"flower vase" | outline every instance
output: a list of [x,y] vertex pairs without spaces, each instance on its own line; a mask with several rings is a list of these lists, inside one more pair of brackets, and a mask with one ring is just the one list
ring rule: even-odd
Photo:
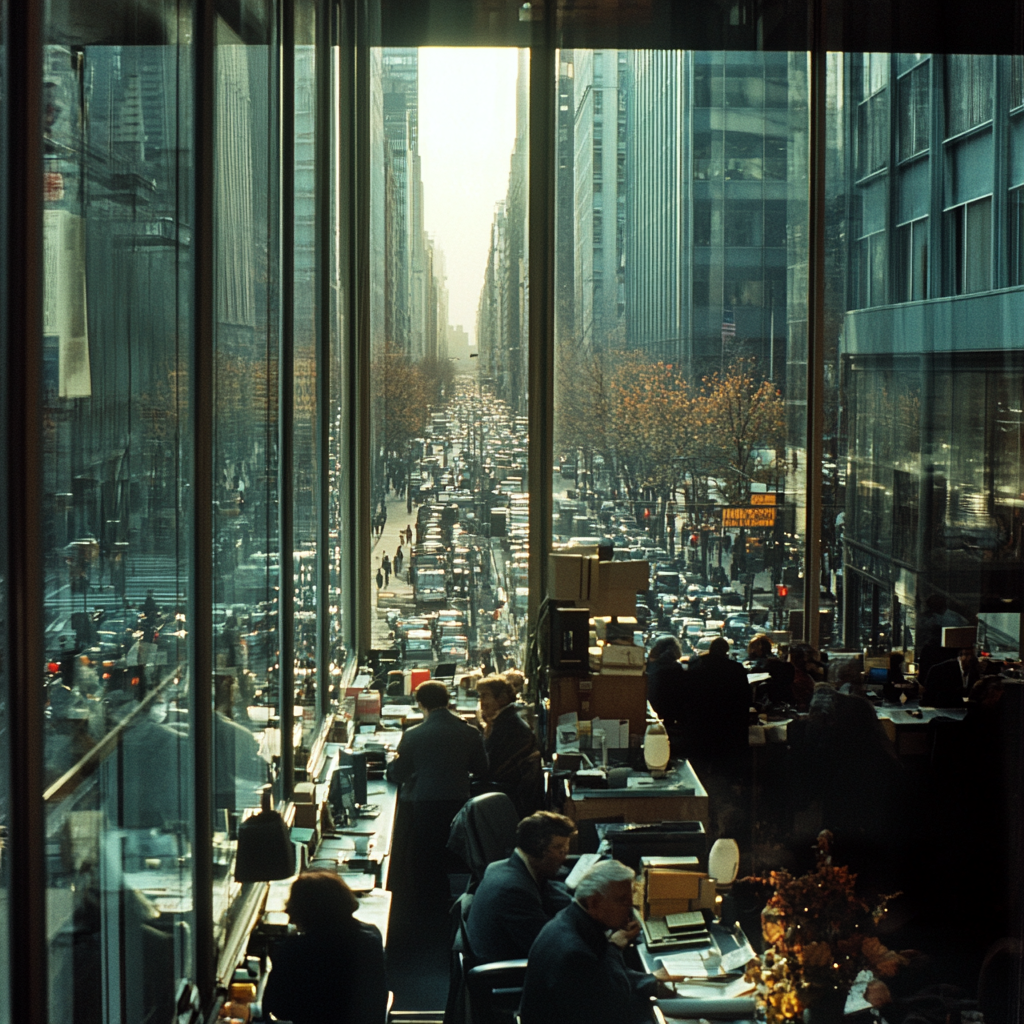
[[807,1006],[803,1015],[804,1024],[843,1024],[848,993],[846,988],[839,989],[828,989],[820,993],[811,1005]]

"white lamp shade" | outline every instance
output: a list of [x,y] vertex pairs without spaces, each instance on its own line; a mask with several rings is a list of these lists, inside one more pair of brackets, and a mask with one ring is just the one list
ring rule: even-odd
[[737,842],[733,839],[722,838],[715,841],[710,852],[708,862],[708,875],[720,885],[731,885],[735,880],[738,872],[740,853]]

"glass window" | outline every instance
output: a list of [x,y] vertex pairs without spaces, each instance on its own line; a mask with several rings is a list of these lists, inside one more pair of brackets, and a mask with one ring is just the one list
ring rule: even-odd
[[[383,49],[372,51],[371,84],[372,189],[371,409],[372,451],[371,624],[374,647],[395,648],[402,670],[451,664],[458,673],[471,658],[500,670],[518,663],[528,604],[527,388],[529,299],[528,168],[528,50]],[[615,175],[603,175],[600,122],[588,115],[575,143],[567,131],[584,96],[589,114],[618,110],[618,103],[595,87],[602,72],[604,89],[618,75],[616,60],[561,61],[559,158],[593,195],[603,186],[605,203],[587,208],[583,236],[592,316],[608,314],[598,283],[614,246]],[[403,619],[415,618],[421,624],[446,609],[452,628],[437,631],[430,651],[405,650]],[[475,158],[467,162],[463,155],[471,140]]]
[[922,218],[911,223],[899,226],[896,233],[897,301],[913,301],[926,298],[928,290],[928,218]]
[[[790,498],[787,450],[799,439],[786,436],[787,347],[792,344],[796,309],[787,292],[787,264],[807,264],[804,244],[787,245],[789,217],[804,224],[806,216],[806,152],[807,55],[624,51],[620,54],[628,72],[619,81],[630,112],[624,163],[622,295],[618,319],[602,330],[588,316],[594,298],[578,230],[588,219],[563,216],[563,209],[590,211],[594,202],[581,174],[559,176],[556,190],[557,253],[574,253],[574,262],[559,258],[554,285],[573,280],[578,301],[556,321],[555,428],[554,541],[557,550],[582,528],[611,540],[615,559],[639,559],[712,590],[732,587],[769,613],[759,593],[798,568],[797,478]],[[777,529],[722,529],[722,506],[749,506],[752,490],[778,499]],[[677,631],[666,605],[639,597],[637,616],[652,632]],[[711,110],[707,121],[694,119],[690,145],[680,130],[689,102]],[[764,116],[771,81],[772,119]],[[578,486],[581,467],[593,488]],[[742,109],[742,119],[727,113],[730,108]]]
[[859,176],[866,176],[885,168],[888,163],[889,131],[889,112],[888,89],[874,94],[860,104],[858,110],[857,157],[857,167]]
[[992,119],[994,76],[994,62],[992,57],[973,54],[954,54],[947,56],[946,73],[946,136],[952,137]]
[[[898,97],[899,131],[880,155],[890,164],[895,154],[917,161],[893,187],[904,189],[897,204],[875,201],[872,181],[848,181],[846,156],[862,127],[862,103],[848,101],[841,83],[865,64],[864,54],[832,57],[830,97],[837,102],[827,137],[826,362],[839,368],[835,379],[825,370],[826,437],[837,457],[824,468],[821,586],[828,580],[838,639],[845,649],[886,658],[894,652],[912,666],[910,678],[925,681],[957,653],[941,646],[941,627],[966,624],[977,628],[977,649],[1000,661],[1018,650],[1021,515],[1019,505],[1021,422],[1021,347],[1015,333],[1019,288],[992,294],[990,288],[1021,282],[1018,196],[1011,190],[1005,224],[1009,230],[1009,279],[998,279],[992,218],[999,217],[999,168],[1012,166],[1015,96],[992,94],[995,70],[1011,79],[1010,58],[962,55],[901,55]],[[935,927],[929,942],[980,959],[1009,925],[1005,906],[986,911],[969,940],[957,925]],[[1016,824],[997,802],[981,798],[985,806],[967,814],[1009,864]],[[944,105],[947,137],[994,119],[1000,130],[940,151],[918,130],[938,101]],[[945,804],[950,792],[978,793],[974,762],[966,761],[968,779],[947,782],[907,776],[913,798]],[[890,304],[879,306],[873,299],[875,239],[893,236]],[[917,876],[907,905],[923,906],[945,886],[944,872],[925,867]],[[1017,766],[993,747],[982,771],[999,788],[1017,774]],[[948,819],[938,824],[926,813],[913,839],[954,846]],[[953,694],[948,712],[966,723],[980,710],[980,691]],[[893,753],[908,767],[913,761],[911,741],[896,730]],[[995,716],[1016,732],[1018,711],[1003,704]],[[950,732],[951,743],[970,745],[969,729]],[[841,240],[859,221],[866,228],[848,244]],[[893,207],[912,213],[901,224],[890,221]],[[977,142],[993,148],[975,163]],[[944,91],[936,94],[937,71],[946,73]],[[945,210],[940,224],[920,213]],[[1000,867],[1001,884],[1013,885],[1010,871]],[[908,802],[897,802],[893,820],[903,815]],[[964,971],[964,985],[973,985],[976,971]],[[999,684],[982,683],[979,691],[1000,690]],[[830,422],[829,401],[835,401],[838,415]],[[941,282],[941,295],[928,286],[928,280]]]
[[1011,91],[1010,104],[1012,110],[1024,105],[1024,55],[1012,55],[1010,59],[1011,63]]
[[929,91],[929,63],[924,63],[919,65],[899,81],[900,100],[899,123],[899,159],[904,160],[916,155],[927,149],[929,142],[929,120],[930,114]]
[[1013,285],[1024,284],[1024,189],[1017,188],[1010,191],[1008,201],[1009,235],[1009,277],[1008,284]]
[[295,49],[295,87],[294,307],[293,534],[294,668],[294,700],[299,748],[296,753],[296,765],[305,764],[318,722],[317,690],[320,678],[317,605],[318,601],[319,560],[326,554],[320,550],[320,513],[319,496],[323,472],[318,423],[317,390],[317,290],[315,224],[316,195],[315,168],[316,144],[316,49],[305,41]]
[[[121,36],[102,45],[71,45],[81,24],[52,10],[48,23],[43,86],[47,113],[44,138],[44,425],[42,478],[45,581],[45,789],[51,1020],[90,1021],[171,1019],[178,981],[192,976],[193,899],[189,647],[190,626],[185,613],[197,567],[190,550],[191,437],[188,398],[192,279],[192,54],[186,41],[157,45],[132,37],[129,19]],[[166,25],[177,25],[177,5],[157,4]]]
[[986,197],[947,211],[945,216],[947,233],[948,263],[946,275],[947,285],[952,295],[987,290],[992,288],[991,197]]

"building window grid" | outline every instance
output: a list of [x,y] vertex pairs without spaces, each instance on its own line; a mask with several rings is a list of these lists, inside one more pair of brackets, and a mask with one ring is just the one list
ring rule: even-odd
[[993,288],[992,273],[992,196],[988,195],[950,208],[945,211],[946,255],[946,278],[945,287],[948,295],[957,295],[985,291]]
[[951,138],[991,121],[993,114],[994,58],[987,55],[965,54],[949,54],[946,58],[946,138]]
[[906,160],[927,151],[929,146],[930,103],[929,84],[929,64],[925,62],[918,65],[899,79],[899,160]]

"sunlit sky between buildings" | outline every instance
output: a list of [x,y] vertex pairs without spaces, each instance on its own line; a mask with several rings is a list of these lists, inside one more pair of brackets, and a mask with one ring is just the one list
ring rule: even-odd
[[449,295],[449,323],[463,326],[475,343],[476,314],[486,266],[490,230],[496,203],[505,199],[515,131],[517,53],[516,49],[444,48],[419,49],[419,148],[424,186],[424,227],[444,251]]

